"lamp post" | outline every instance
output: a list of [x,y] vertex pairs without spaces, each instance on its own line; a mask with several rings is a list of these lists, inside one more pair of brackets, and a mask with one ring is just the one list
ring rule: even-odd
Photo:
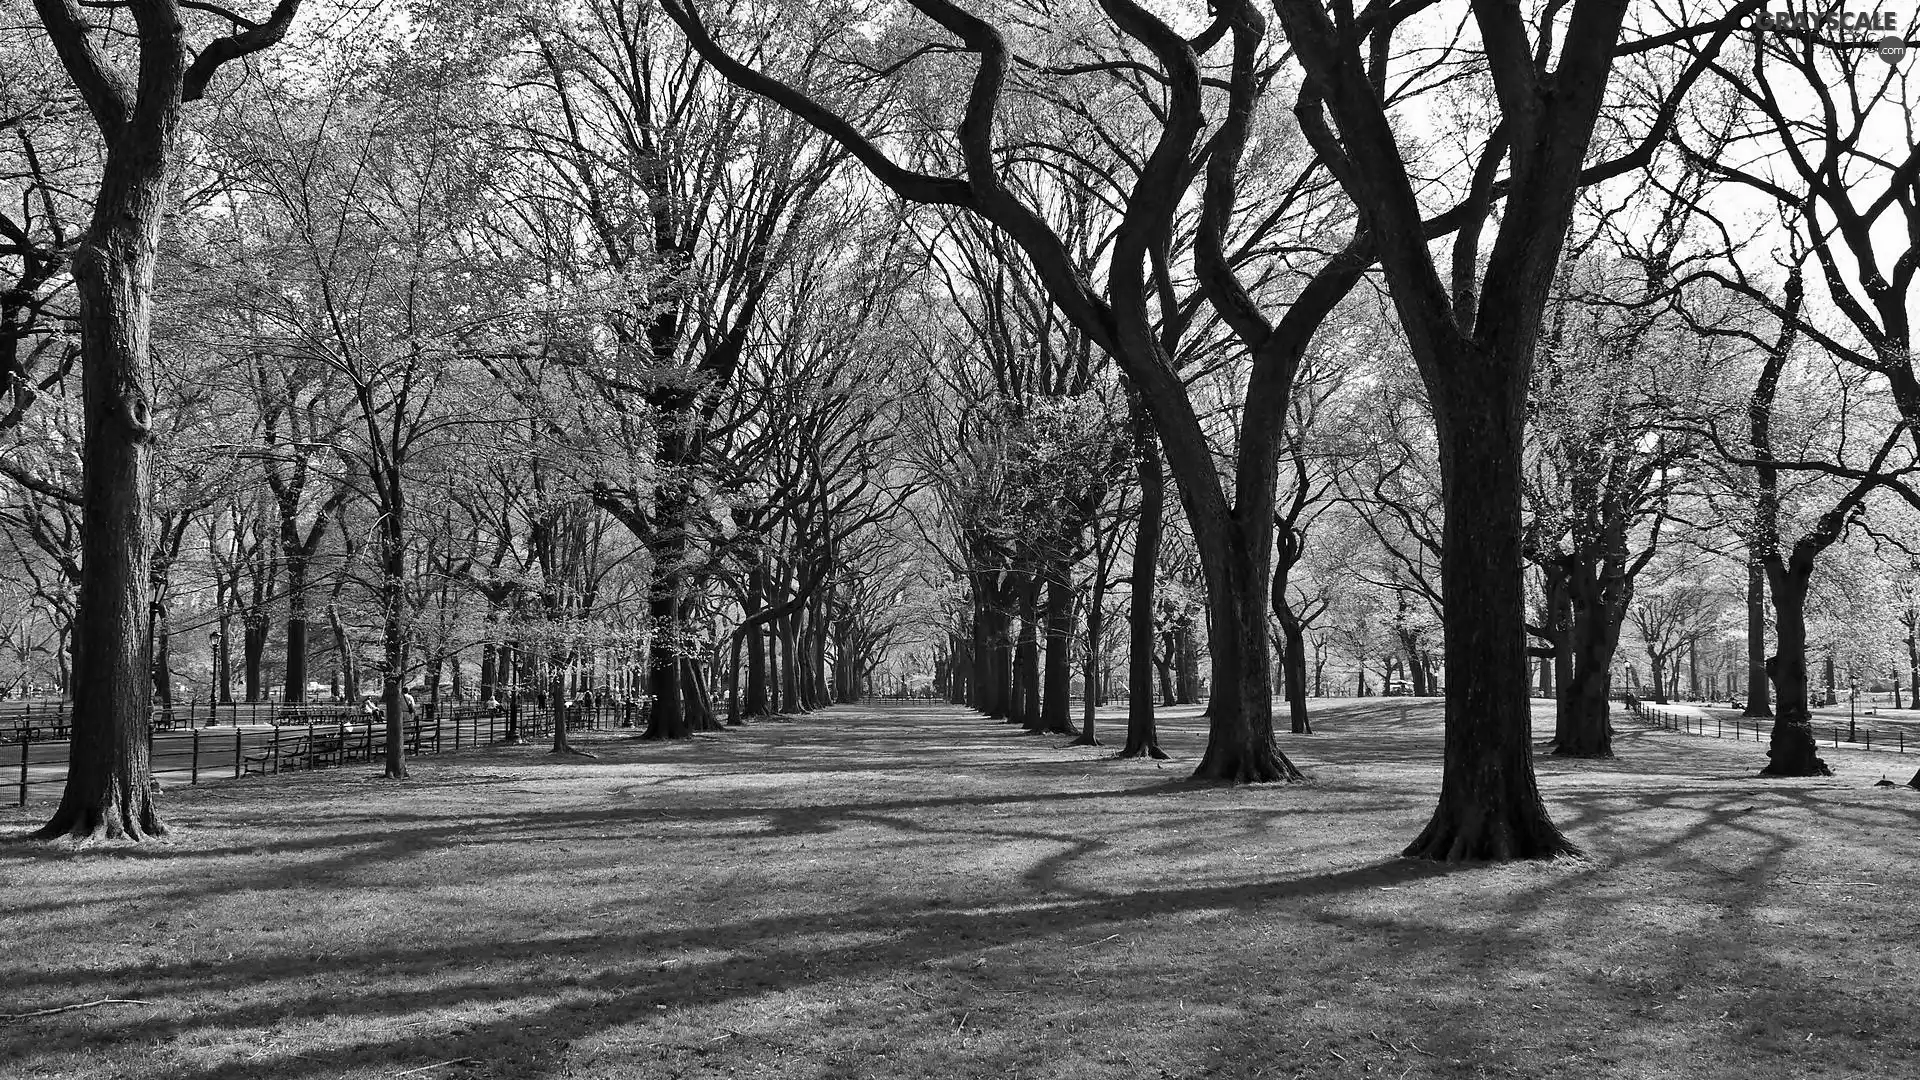
[[1849,689],[1849,743],[1858,742],[1857,735],[1855,704],[1857,697],[1857,683],[1850,680]]
[[209,694],[210,706],[209,716],[206,727],[216,726],[219,700],[219,689],[220,671],[219,654],[222,638],[221,632],[216,628],[209,633],[210,651],[210,669],[211,673]]

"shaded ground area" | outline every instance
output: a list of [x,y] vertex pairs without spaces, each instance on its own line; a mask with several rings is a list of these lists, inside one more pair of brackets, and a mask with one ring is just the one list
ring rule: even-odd
[[[1447,870],[1394,857],[1424,821],[1439,786],[1439,703],[1376,699],[1320,705],[1315,737],[1282,737],[1312,784],[1245,790],[1186,786],[1205,731],[1191,709],[1171,712],[1162,729],[1172,763],[1121,762],[943,708],[843,709],[671,746],[584,735],[600,760],[550,759],[529,747],[413,762],[416,779],[396,786],[353,769],[167,791],[172,842],[82,853],[15,844],[0,846],[0,1015],[109,998],[137,1001],[0,1023],[0,1077],[422,1077],[1765,1077],[1909,1075],[1920,1035],[1912,1016],[1920,791],[1869,787],[1889,761],[1839,750],[1832,780],[1758,781],[1765,746],[1628,728],[1613,762],[1539,761],[1549,803],[1588,858],[1551,865]],[[0,829],[16,833],[37,819],[7,809]]]

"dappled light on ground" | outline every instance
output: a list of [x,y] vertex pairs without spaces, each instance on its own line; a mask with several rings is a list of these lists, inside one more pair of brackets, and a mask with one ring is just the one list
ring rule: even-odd
[[[89,852],[15,844],[0,847],[0,1015],[110,998],[128,1002],[0,1023],[0,1076],[217,1078],[426,1077],[1565,1077],[1906,1075],[1920,1036],[1910,1018],[1920,791],[1871,788],[1885,762],[1840,752],[1831,780],[1760,781],[1763,747],[1623,726],[1614,761],[1537,760],[1550,808],[1588,858],[1546,865],[1450,868],[1393,857],[1429,814],[1439,783],[1439,703],[1373,699],[1320,705],[1314,737],[1281,737],[1312,783],[1233,789],[1185,784],[1205,735],[1194,709],[1170,710],[1161,732],[1173,762],[1124,761],[941,707],[845,708],[669,746],[600,735],[579,739],[599,760],[551,759],[529,747],[418,761],[407,783],[373,780],[365,769],[229,782],[166,793],[173,841]],[[0,824],[17,833],[34,819],[8,809]]]

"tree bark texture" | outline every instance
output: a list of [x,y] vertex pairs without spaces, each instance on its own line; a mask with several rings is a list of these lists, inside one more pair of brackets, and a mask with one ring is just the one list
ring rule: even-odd
[[1819,755],[1812,729],[1806,651],[1805,607],[1813,560],[1808,557],[1803,566],[1780,565],[1777,559],[1768,568],[1768,579],[1774,607],[1777,651],[1767,662],[1767,671],[1776,694],[1775,721],[1772,729],[1768,753],[1769,762],[1761,771],[1761,775],[1792,777],[1827,776],[1833,772]]
[[1549,819],[1538,792],[1531,761],[1531,724],[1521,518],[1524,397],[1528,382],[1511,374],[1512,359],[1482,354],[1470,347],[1447,359],[1459,377],[1431,389],[1439,441],[1445,511],[1442,550],[1442,590],[1449,614],[1444,624],[1447,717],[1442,791],[1432,820],[1404,853],[1444,861],[1549,857],[1575,850]]

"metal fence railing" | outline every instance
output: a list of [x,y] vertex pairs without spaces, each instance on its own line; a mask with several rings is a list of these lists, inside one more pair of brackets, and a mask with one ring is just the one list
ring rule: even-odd
[[[345,707],[285,708],[256,724],[203,725],[166,730],[157,721],[148,732],[151,772],[166,781],[196,784],[203,778],[318,768],[378,759],[386,753],[387,731],[383,717],[368,723],[356,710]],[[513,733],[534,742],[552,737],[556,710],[523,702],[518,708],[443,703],[437,708],[427,707],[404,727],[405,754],[438,754],[495,743]],[[0,793],[14,788],[18,806],[26,806],[30,790],[65,783],[69,751],[65,725],[13,723],[15,714],[0,714],[0,730],[14,736],[10,743],[0,743]],[[570,704],[565,710],[568,730],[601,730],[646,723],[647,702],[595,700]]]
[[[1643,722],[1672,731],[1706,737],[1761,740],[1769,739],[1773,722],[1769,719],[1727,718],[1665,708],[1629,697],[1625,702],[1628,712]],[[1904,754],[1910,740],[1920,752],[1920,731],[1907,724],[1887,721],[1877,734],[1871,726],[1854,721],[1846,723],[1831,721],[1815,723],[1813,727],[1817,741],[1841,748]]]

